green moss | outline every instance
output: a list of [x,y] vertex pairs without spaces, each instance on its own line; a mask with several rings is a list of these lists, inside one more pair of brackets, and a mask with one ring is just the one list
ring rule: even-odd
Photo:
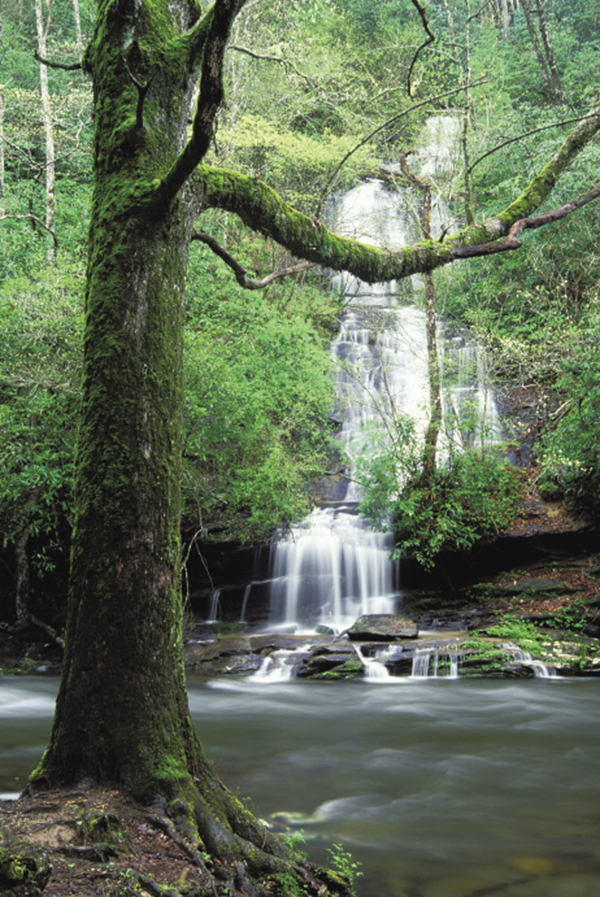
[[327,681],[353,679],[364,676],[364,668],[362,664],[358,659],[353,657],[340,664],[332,669],[319,673],[310,678],[317,680],[323,680]]

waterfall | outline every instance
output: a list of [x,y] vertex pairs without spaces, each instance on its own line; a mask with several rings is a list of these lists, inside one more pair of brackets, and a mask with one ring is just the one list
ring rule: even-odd
[[354,645],[355,652],[364,666],[364,678],[369,681],[378,682],[386,681],[390,679],[390,674],[384,663],[377,659],[365,657],[363,653],[358,645]]
[[[396,613],[400,599],[398,563],[391,560],[392,534],[371,532],[355,511],[361,497],[359,484],[355,482],[354,462],[364,443],[366,430],[404,414],[414,419],[418,431],[425,431],[429,396],[425,313],[414,304],[414,293],[421,285],[419,277],[406,284],[391,283],[368,285],[349,275],[335,275],[334,282],[345,298],[345,309],[338,334],[331,346],[336,372],[336,418],[340,424],[338,438],[347,460],[344,482],[339,483],[334,498],[288,530],[277,533],[271,546],[271,626],[309,630],[325,625],[336,632],[348,627],[362,613]],[[414,241],[418,236],[415,196],[409,188],[392,188],[372,178],[346,193],[336,204],[334,227],[338,232],[374,245],[395,249]],[[487,412],[493,427],[497,426],[497,411],[484,386],[481,355],[462,338],[441,326],[440,339],[444,373],[451,387],[444,411],[447,420],[454,420],[464,442],[476,438],[478,430],[466,422],[472,408]],[[422,153],[422,173],[449,175],[454,152],[445,145],[458,134],[455,117],[445,116],[429,127],[428,150]],[[439,230],[450,220],[447,207],[438,199],[435,218]]]
[[421,648],[417,648],[414,654],[411,674],[412,678],[448,678],[455,679],[459,677],[458,654],[447,645],[443,647],[437,646]]

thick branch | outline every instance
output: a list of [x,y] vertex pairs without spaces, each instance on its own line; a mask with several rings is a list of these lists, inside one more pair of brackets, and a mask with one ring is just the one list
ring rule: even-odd
[[273,272],[259,280],[253,280],[248,277],[246,269],[213,237],[206,232],[195,230],[192,235],[192,240],[204,243],[233,270],[239,285],[248,290],[261,290],[277,279],[304,272],[312,267],[312,263],[305,262]]
[[[384,282],[432,270],[449,263],[460,257],[457,251],[471,247],[480,247],[476,254],[483,254],[481,247],[507,237],[515,224],[529,217],[543,204],[564,171],[600,128],[600,110],[595,110],[593,115],[580,123],[565,141],[548,164],[539,172],[519,198],[496,216],[482,223],[468,226],[442,243],[429,240],[395,251],[374,247],[333,233],[318,221],[295,210],[281,199],[276,192],[257,179],[231,171],[203,166],[198,169],[195,184],[202,206],[219,208],[236,213],[250,227],[269,236],[297,257],[338,270],[346,270],[368,283]],[[557,219],[552,217],[538,226]]]
[[536,229],[562,219],[600,196],[600,185],[596,187],[572,201],[551,211],[537,216],[521,219],[512,226],[506,239],[481,245],[454,249],[453,254],[455,258],[466,258],[485,255],[517,249],[521,246],[520,236],[525,229]]

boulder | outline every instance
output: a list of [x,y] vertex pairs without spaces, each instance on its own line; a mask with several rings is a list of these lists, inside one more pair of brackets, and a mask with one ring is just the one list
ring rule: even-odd
[[418,626],[413,620],[403,615],[383,614],[371,614],[360,616],[347,633],[350,639],[357,641],[392,641],[400,639],[413,638],[418,636]]

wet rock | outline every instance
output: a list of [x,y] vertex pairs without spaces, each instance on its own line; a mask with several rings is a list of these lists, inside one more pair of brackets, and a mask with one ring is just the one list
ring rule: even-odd
[[403,615],[383,614],[370,614],[361,616],[347,632],[349,638],[356,641],[366,640],[392,641],[398,639],[413,638],[418,637],[418,626],[413,620]]
[[215,642],[191,641],[184,645],[184,657],[186,666],[194,666],[216,660],[220,658],[253,654],[248,636],[229,636],[222,638]]
[[567,594],[577,592],[578,589],[563,581],[544,577],[530,578],[526,577],[509,583],[505,583],[497,586],[493,591],[500,596],[530,594],[548,595],[559,594]]

